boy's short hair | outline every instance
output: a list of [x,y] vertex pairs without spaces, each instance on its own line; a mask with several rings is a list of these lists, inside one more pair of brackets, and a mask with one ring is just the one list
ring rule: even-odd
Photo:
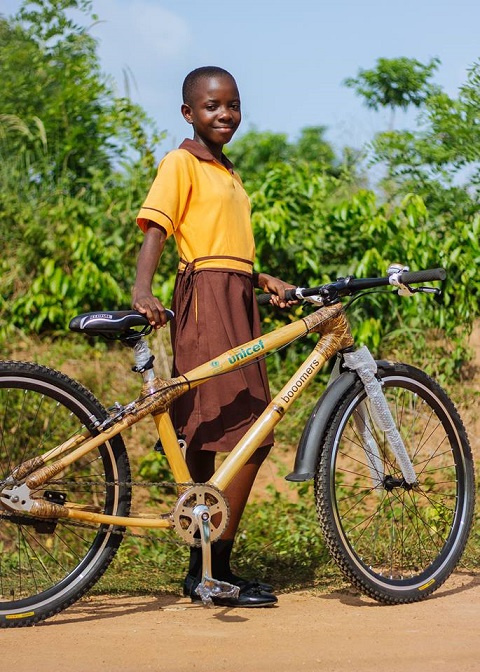
[[234,78],[229,72],[222,68],[217,66],[203,66],[193,70],[185,77],[182,88],[182,92],[183,102],[186,104],[191,104],[193,96],[193,93],[198,83],[202,79],[206,79],[212,77],[226,76],[230,78],[235,82]]

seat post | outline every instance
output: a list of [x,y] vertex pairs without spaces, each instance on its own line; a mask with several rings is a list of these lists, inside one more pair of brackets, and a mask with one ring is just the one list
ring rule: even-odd
[[135,361],[134,371],[142,374],[144,384],[149,384],[155,379],[154,362],[155,358],[151,351],[147,342],[143,335],[139,335],[137,338],[124,341],[125,344],[133,348],[133,352]]

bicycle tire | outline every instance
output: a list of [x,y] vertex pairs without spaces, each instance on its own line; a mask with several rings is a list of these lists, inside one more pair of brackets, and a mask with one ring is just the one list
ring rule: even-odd
[[[359,379],[344,396],[332,417],[315,474],[315,494],[318,517],[329,550],[346,578],[362,592],[382,603],[395,604],[414,602],[423,599],[440,587],[458,564],[466,544],[472,523],[475,497],[473,458],[467,435],[459,415],[445,391],[421,370],[402,364],[386,364],[377,370],[392,414],[417,474],[418,484],[411,488],[404,481],[383,433],[375,428],[368,410],[368,401],[362,384]],[[383,478],[381,483],[369,465],[359,429],[358,408],[363,403],[368,412],[364,427],[370,425],[369,438],[378,447]]]
[[[113,559],[122,540],[123,527],[102,525],[95,528],[75,525],[71,519],[40,520],[29,516],[13,515],[0,507],[0,627],[14,627],[32,625],[61,611],[79,599],[99,580]],[[57,445],[86,425],[94,435],[93,418],[102,421],[107,412],[90,391],[60,372],[36,364],[13,362],[0,362],[0,487],[15,466]],[[118,435],[73,464],[33,495],[37,497],[48,497],[52,502],[64,497],[67,501],[93,506],[96,511],[124,516],[129,514],[131,497],[129,461],[122,438]]]

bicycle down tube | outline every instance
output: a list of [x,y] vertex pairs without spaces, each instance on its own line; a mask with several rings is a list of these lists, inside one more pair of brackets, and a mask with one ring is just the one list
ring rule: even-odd
[[[95,436],[84,440],[81,434],[81,445],[72,449],[78,439],[74,437],[52,450],[21,465],[14,470],[13,476],[18,479],[34,469],[27,477],[23,485],[12,488],[8,496],[0,499],[8,508],[43,518],[69,518],[101,524],[113,524],[131,527],[170,528],[172,523],[166,518],[121,517],[82,510],[71,503],[60,504],[29,498],[30,491],[37,489],[62,472],[65,468],[149,414],[153,414],[160,440],[176,482],[186,484],[192,480],[167,409],[176,397],[214,377],[235,369],[282,345],[308,333],[317,332],[321,338],[302,364],[216,471],[209,483],[222,491],[226,487],[259,446],[261,442],[276,425],[326,362],[338,351],[352,346],[353,340],[341,305],[337,304],[317,311],[292,323],[232,349],[177,378],[166,381],[156,378],[144,388],[138,400],[128,407],[129,413]],[[52,463],[48,462],[53,454],[57,459]]]

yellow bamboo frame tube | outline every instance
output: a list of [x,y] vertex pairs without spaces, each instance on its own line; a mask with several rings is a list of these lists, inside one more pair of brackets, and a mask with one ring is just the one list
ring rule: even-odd
[[80,520],[86,522],[127,527],[134,527],[156,529],[167,529],[172,527],[172,521],[165,518],[148,518],[130,517],[102,514],[87,511],[74,508],[68,508],[68,504],[62,507],[66,509],[68,519]]
[[[107,430],[87,440],[80,446],[67,455],[65,455],[52,464],[48,464],[36,471],[24,481],[31,490],[39,487],[62,471],[68,466],[88,453],[93,449],[101,445],[109,440],[132,424],[126,419],[118,421],[110,430]],[[59,446],[55,451],[59,451],[62,446]],[[65,450],[66,444],[62,444]]]
[[220,355],[216,358],[189,371],[181,376],[193,388],[205,382],[206,378],[210,379],[215,376],[238,368],[250,360],[260,357],[270,351],[285,344],[301,335],[307,334],[308,330],[303,320],[299,320],[247,342]]
[[33,471],[44,466],[47,461],[57,458],[57,457],[83,443],[90,436],[90,432],[86,429],[84,431],[79,433],[68,439],[68,440],[43,454],[30,459],[24,462],[14,469],[12,474],[16,479],[20,480]]
[[282,418],[290,406],[302,393],[327,361],[341,349],[350,346],[353,341],[344,313],[337,310],[337,314],[330,318],[330,325],[313,350],[283,388],[270,403],[262,414],[235,447],[212,477],[210,483],[221,490],[224,490],[240,470]]
[[184,457],[179,444],[177,436],[170,417],[168,413],[164,413],[153,416],[162,445],[173,475],[176,482],[184,483],[192,480]]
[[90,437],[92,436],[89,430],[85,428],[83,431],[76,434],[62,444],[59,445],[43,454],[40,458],[45,462],[49,461],[73,449],[77,446],[80,445]]
[[222,490],[231,482],[240,469],[254,453],[268,435],[283,417],[287,409],[303,391],[322,367],[327,359],[314,351],[308,357],[288,382],[269,404],[266,409],[235,447],[223,462],[210,481],[212,485]]

